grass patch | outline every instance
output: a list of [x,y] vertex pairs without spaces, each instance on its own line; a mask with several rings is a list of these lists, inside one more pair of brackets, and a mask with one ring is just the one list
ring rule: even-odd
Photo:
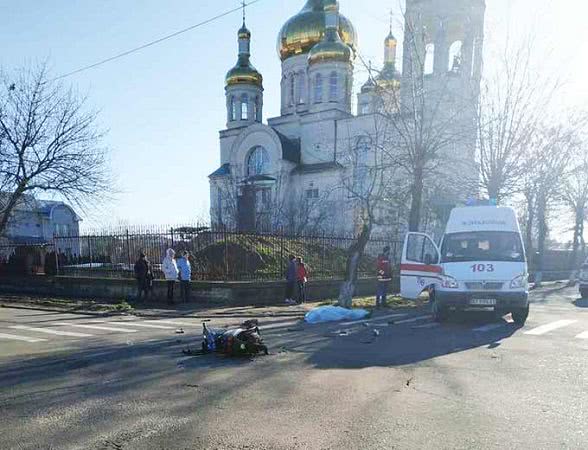
[[89,300],[80,300],[61,298],[21,296],[1,296],[0,302],[4,301],[7,304],[4,306],[10,306],[11,303],[20,303],[35,306],[64,309],[70,312],[81,311],[87,311],[109,313],[129,313],[135,310],[133,306],[123,299],[116,303],[106,303]]

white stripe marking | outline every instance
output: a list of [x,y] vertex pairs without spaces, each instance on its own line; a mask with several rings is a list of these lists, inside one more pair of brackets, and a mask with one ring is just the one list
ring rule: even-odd
[[440,326],[440,324],[435,322],[431,322],[433,323],[428,323],[423,325],[419,325],[412,327],[415,329],[431,328],[435,328]]
[[530,335],[541,335],[549,332],[569,325],[577,321],[575,320],[560,320],[544,325],[535,328],[524,333]]
[[432,315],[428,315],[424,316],[419,316],[394,322],[394,325],[399,324],[410,323],[422,320],[431,319],[432,317]]
[[0,333],[0,339],[18,340],[27,342],[32,343],[46,341],[46,339],[36,338],[31,338],[24,336]]
[[504,327],[505,323],[496,323],[492,324],[487,324],[487,325],[476,328],[475,328],[471,331],[478,332],[486,332],[494,330],[500,328]]
[[11,326],[10,328],[15,329],[31,331],[49,334],[65,336],[76,337],[90,337],[94,335],[89,334],[69,332],[55,330],[47,328],[43,328],[31,327],[20,325],[15,326]]
[[126,322],[120,321],[122,322],[106,322],[107,324],[112,325],[117,325],[132,326],[149,328],[166,329],[174,329],[174,327],[167,326],[142,323],[133,322],[129,321],[124,321]]
[[192,323],[179,321],[167,320],[146,320],[145,323],[161,324],[165,324],[179,326],[198,326],[202,324],[200,323]]
[[138,331],[133,329],[120,328],[108,327],[92,325],[83,324],[63,323],[55,323],[52,325],[63,326],[67,326],[83,328],[100,330],[109,331],[115,331],[127,333],[133,333]]
[[581,333],[576,336],[577,339],[588,339],[588,331],[586,331]]
[[391,318],[400,317],[404,317],[408,315],[406,314],[389,314],[391,315],[387,315],[375,317],[368,319],[346,322],[339,324],[342,325],[350,325],[366,323],[379,321]]

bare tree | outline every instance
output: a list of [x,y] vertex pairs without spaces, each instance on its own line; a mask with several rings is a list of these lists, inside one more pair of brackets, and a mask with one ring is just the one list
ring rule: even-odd
[[495,59],[496,63],[486,70],[490,73],[482,82],[481,97],[477,117],[477,125],[481,187],[490,198],[496,199],[499,203],[504,199],[520,191],[522,182],[527,170],[526,164],[530,145],[533,141],[533,133],[537,128],[558,87],[559,83],[532,66],[532,40],[527,40],[512,52],[507,44],[505,50]]
[[100,194],[107,193],[111,189],[106,151],[101,144],[103,134],[97,127],[97,114],[86,110],[86,99],[80,97],[72,90],[50,79],[46,65],[19,70],[12,73],[0,71],[0,236],[4,233],[15,208],[27,198],[27,194],[33,195],[43,192],[59,196],[82,207]]
[[340,288],[338,303],[342,306],[350,309],[358,278],[358,268],[368,243],[376,226],[381,225],[389,225],[384,214],[389,200],[389,196],[394,197],[393,192],[395,181],[399,179],[398,166],[389,160],[390,134],[389,122],[384,115],[373,115],[373,122],[363,135],[358,138],[351,138],[342,152],[341,158],[345,163],[346,169],[342,174],[340,187],[348,198],[347,205],[353,215],[357,238],[347,252],[346,271],[345,279]]
[[[570,263],[572,270],[576,273],[579,263],[579,252],[581,247],[582,260],[585,255],[585,250],[586,246],[584,234],[584,226],[586,219],[586,213],[588,206],[588,152],[584,138],[578,152],[570,159],[572,160],[571,169],[563,184],[561,195],[563,202],[572,214],[574,222],[573,229],[572,252]],[[571,278],[575,279],[575,275]]]
[[[580,147],[579,131],[583,128],[585,118],[570,118],[568,123],[561,125],[545,125],[534,131],[533,146],[534,151],[530,156],[526,196],[528,204],[532,211],[527,213],[536,220],[537,236],[537,258],[535,262],[537,273],[536,284],[540,286],[544,267],[546,244],[549,233],[549,225],[550,213],[554,205],[558,201],[564,182],[568,178],[570,158]],[[532,228],[527,227],[527,233],[532,232]]]

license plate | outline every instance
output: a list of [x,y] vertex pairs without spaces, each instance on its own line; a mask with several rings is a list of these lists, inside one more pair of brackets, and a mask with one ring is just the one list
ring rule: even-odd
[[496,299],[485,299],[479,298],[481,299],[471,299],[470,301],[470,305],[483,306],[495,306],[496,304]]

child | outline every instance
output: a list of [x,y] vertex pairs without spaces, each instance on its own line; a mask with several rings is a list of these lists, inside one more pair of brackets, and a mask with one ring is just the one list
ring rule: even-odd
[[297,277],[298,295],[298,299],[299,303],[304,303],[306,300],[306,291],[305,286],[308,280],[308,272],[306,266],[301,257],[297,257]]

